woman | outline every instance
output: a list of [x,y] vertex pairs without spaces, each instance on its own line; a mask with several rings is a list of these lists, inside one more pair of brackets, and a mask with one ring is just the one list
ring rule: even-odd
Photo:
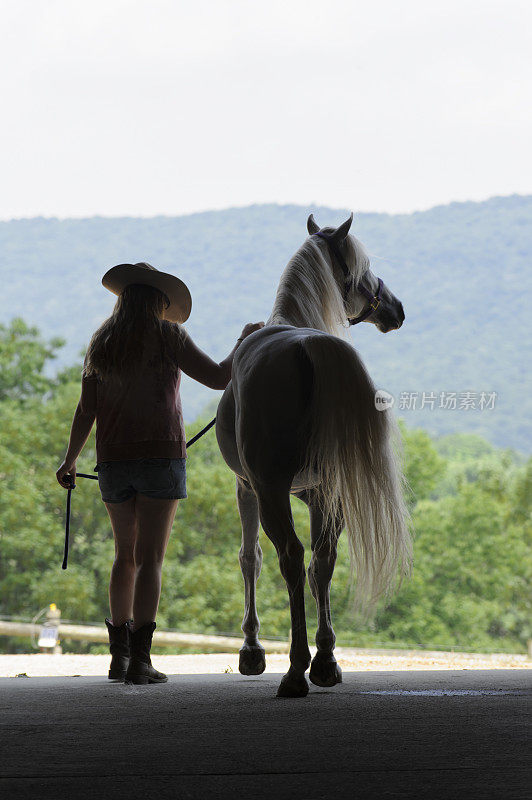
[[66,456],[55,476],[65,489],[75,482],[77,459],[96,420],[96,445],[98,478],[102,499],[108,511],[115,539],[115,559],[112,567],[109,588],[110,619],[106,619],[112,658],[108,678],[139,684],[166,682],[168,677],[151,666],[150,651],[161,587],[161,569],[179,498],[186,498],[185,435],[179,389],[182,371],[210,388],[223,390],[230,381],[233,357],[242,339],[262,327],[264,323],[247,324],[229,355],[218,364],[199,349],[181,326],[191,313],[191,298],[187,286],[173,275],[161,272],[146,263],[118,265],[107,272],[102,280],[103,285],[118,296],[113,313],[93,335],[85,358],[81,395],[74,417]]

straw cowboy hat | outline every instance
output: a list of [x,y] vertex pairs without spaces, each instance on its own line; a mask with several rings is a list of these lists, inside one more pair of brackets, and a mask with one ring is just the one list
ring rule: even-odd
[[190,315],[192,302],[189,290],[185,283],[173,275],[158,270],[149,264],[144,262],[133,264],[120,264],[108,270],[102,279],[103,286],[118,296],[130,284],[142,284],[154,287],[161,291],[168,299],[169,304],[165,311],[165,318],[173,322],[184,323]]

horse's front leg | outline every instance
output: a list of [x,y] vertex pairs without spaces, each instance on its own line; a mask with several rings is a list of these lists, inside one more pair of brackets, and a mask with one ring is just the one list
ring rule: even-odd
[[262,551],[259,544],[259,516],[257,500],[255,494],[247,482],[237,477],[236,494],[242,529],[242,544],[239,555],[239,559],[245,587],[245,612],[241,628],[245,636],[245,640],[239,654],[239,670],[242,674],[249,675],[261,674],[265,669],[265,651],[259,642],[258,635],[260,627],[256,606],[256,584],[262,567]]
[[290,493],[270,486],[258,491],[260,518],[264,530],[274,545],[278,554],[280,569],[288,590],[290,606],[292,634],[290,653],[290,669],[283,677],[277,693],[279,697],[305,697],[308,693],[309,687],[305,675],[310,663],[310,654],[307,637],[304,597],[305,576],[304,557],[304,547],[296,535],[290,505]]
[[[317,652],[312,661],[309,677],[311,682],[319,686],[330,687],[342,682],[342,672],[333,653],[336,639],[332,625],[330,605],[330,588],[337,555],[337,542],[343,526],[343,520],[339,517],[334,521],[324,525],[323,515],[318,504],[312,504],[308,507],[310,512],[312,557],[308,569],[309,584],[317,606],[318,626],[316,637]],[[309,498],[299,496],[307,503]]]

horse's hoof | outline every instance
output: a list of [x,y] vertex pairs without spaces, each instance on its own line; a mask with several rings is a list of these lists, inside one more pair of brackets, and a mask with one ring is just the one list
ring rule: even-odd
[[342,671],[335,658],[334,655],[329,655],[323,656],[318,653],[313,659],[309,675],[310,681],[314,684],[321,687],[331,687],[342,682]]
[[244,675],[258,675],[263,673],[266,667],[265,652],[264,648],[260,645],[254,646],[244,644],[239,652],[239,672]]
[[294,698],[301,697],[305,697],[309,691],[309,684],[304,676],[295,677],[288,672],[283,678],[277,692],[277,697],[290,697]]

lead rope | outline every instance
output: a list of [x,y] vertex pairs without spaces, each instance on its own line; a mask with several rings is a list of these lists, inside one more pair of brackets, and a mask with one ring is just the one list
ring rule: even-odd
[[[76,483],[72,484],[72,476],[64,476],[68,477],[70,485],[67,491],[65,528],[65,532],[64,555],[62,565],[63,570],[67,569],[69,547],[70,527],[71,501],[71,496],[72,492],[76,487]],[[216,417],[212,420],[185,445],[187,449],[191,446],[209,430],[212,428],[216,421]],[[98,480],[98,476],[82,473],[77,473],[77,477],[93,480]]]

